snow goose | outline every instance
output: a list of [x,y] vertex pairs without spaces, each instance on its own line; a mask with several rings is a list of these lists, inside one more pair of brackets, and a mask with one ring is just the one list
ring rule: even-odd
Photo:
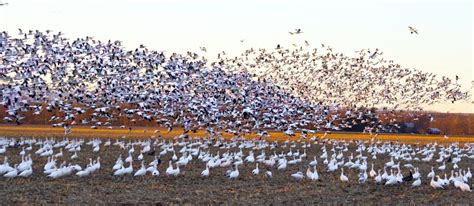
[[393,157],[391,157],[391,160],[385,164],[386,165],[384,166],[391,167],[396,164],[394,162],[393,160]]
[[159,159],[155,154],[154,159],[153,161],[149,163],[149,166],[154,166],[152,165],[156,166],[160,164],[161,164],[161,159]]
[[93,152],[96,153],[98,153],[100,149],[100,147],[101,146],[97,145],[93,148]]
[[132,162],[129,162],[129,165],[126,169],[125,167],[123,173],[126,174],[132,174],[133,170]]
[[362,170],[359,174],[359,180],[358,180],[360,184],[363,184],[367,181],[368,177],[366,170]]
[[417,179],[416,178],[414,182],[413,182],[411,187],[413,187],[411,188],[417,187],[421,185],[421,180],[422,179],[418,178]]
[[129,154],[127,158],[126,157],[125,162],[133,162],[132,152],[131,154],[131,152],[127,153]]
[[90,169],[88,168],[85,169],[81,171],[79,171],[75,174],[80,177],[85,177],[90,175]]
[[22,151],[19,153],[21,156],[25,156],[26,152],[24,147],[22,147]]
[[91,169],[92,171],[90,172],[93,172],[100,169],[101,165],[100,161],[100,157],[97,157],[97,159],[95,163],[96,164],[91,165]]
[[344,172],[343,168],[341,168],[341,172],[340,179],[342,182],[348,182],[348,178],[345,174],[344,176]]
[[431,167],[431,171],[432,172],[428,173],[427,178],[433,178],[435,175],[435,173],[433,169],[435,168]]
[[152,173],[152,176],[159,176],[160,174],[159,170],[155,167],[154,166],[154,170],[150,173]]
[[236,179],[239,175],[238,164],[236,167],[235,165],[235,170],[234,170],[229,174],[229,178],[232,179]]
[[173,149],[173,153],[172,160],[174,161],[178,160],[178,158],[174,150]]
[[310,167],[308,167],[306,171],[306,176],[311,179],[312,175],[313,177],[313,171],[312,173]]
[[377,174],[374,169],[374,165],[372,162],[371,167],[371,169],[369,173],[369,176],[372,177],[373,177]]
[[282,159],[281,165],[280,163],[277,168],[279,170],[285,170],[287,168],[287,164],[288,164],[286,159]]
[[150,165],[146,170],[146,171],[151,173],[155,170],[156,170],[158,163],[153,161],[153,162],[150,163],[151,167]]
[[119,156],[119,158],[116,162],[112,169],[115,171],[115,170],[119,170],[119,169],[123,168],[123,162],[120,158]]
[[169,176],[173,176],[175,177],[179,175],[180,171],[179,165],[177,163],[176,165],[176,169],[173,168],[170,160],[170,167],[167,168],[166,173]]
[[272,172],[270,171],[266,171],[265,174],[267,178],[272,178]]
[[296,178],[294,179],[300,180],[304,178],[303,172],[299,171],[290,175],[292,176],[290,177]]
[[375,182],[378,184],[382,182],[382,178],[381,171],[379,168],[377,176],[375,176]]
[[4,177],[12,179],[10,178],[12,178],[16,177],[18,174],[18,170],[16,169],[17,165],[18,164],[15,164],[12,170],[3,175]]
[[2,155],[6,153],[6,147],[4,144],[0,149],[0,155]]
[[245,161],[249,163],[253,163],[255,160],[255,158],[252,150],[251,152],[250,150],[249,154],[245,159]]
[[466,174],[464,176],[469,179],[472,178],[472,174],[470,170],[470,168],[468,168]]
[[201,176],[204,177],[208,177],[210,173],[209,168],[210,167],[206,165],[206,169],[201,172]]
[[471,192],[471,190],[469,184],[465,183],[466,182],[461,182],[459,188],[462,190],[460,191],[467,192]]
[[316,166],[313,167],[314,172],[311,172],[310,168],[308,168],[307,173],[308,178],[312,180],[319,180],[319,175],[317,171]]
[[418,168],[415,168],[415,173],[414,171],[413,178],[415,179],[419,179],[421,176],[419,172]]
[[437,174],[438,181],[443,187],[447,187],[449,185],[449,181],[447,177],[446,173],[444,174],[445,178],[444,179],[439,177]]
[[75,150],[73,155],[71,157],[72,161],[73,160],[78,158],[77,151]]
[[49,149],[45,151],[40,154],[41,157],[44,157],[53,155],[53,150],[51,149]]
[[387,182],[386,180],[385,185],[394,185],[398,183],[397,179],[397,175],[395,175],[393,174],[393,170],[391,170],[391,175],[387,177]]
[[256,168],[252,170],[252,174],[254,175],[258,175],[259,174],[259,170],[258,163],[256,163]]
[[434,174],[431,178],[430,186],[435,189],[444,189],[444,188],[439,182],[434,180]]
[[141,164],[141,168],[135,172],[134,176],[144,176],[146,173],[146,169],[144,163],[144,161],[142,161]]
[[29,154],[29,158],[23,158],[22,156],[22,162],[18,165],[17,169],[19,173],[20,173],[25,170],[26,170],[31,167],[32,162],[31,157]]
[[133,171],[132,163],[130,161],[129,163],[129,167],[126,168],[122,165],[120,169],[116,170],[113,174],[115,176],[121,176],[127,174],[131,174]]
[[54,155],[55,158],[58,158],[63,157],[63,152],[62,148],[60,148],[60,152]]
[[21,172],[18,176],[24,177],[28,177],[32,175],[33,173],[33,171],[31,166],[30,164],[29,168]]
[[446,165],[444,161],[443,164],[444,165],[439,166],[438,169],[442,171],[444,171],[446,169]]
[[51,165],[51,166],[44,170],[44,174],[50,174],[55,171],[58,170],[58,169],[55,162],[53,162],[55,163]]
[[317,161],[316,156],[314,156],[313,161],[312,161],[308,164],[311,166],[316,166],[318,162]]

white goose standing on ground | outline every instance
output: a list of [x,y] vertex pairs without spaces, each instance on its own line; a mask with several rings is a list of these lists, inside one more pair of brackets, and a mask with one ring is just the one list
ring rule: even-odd
[[16,177],[18,174],[18,170],[16,169],[17,165],[15,164],[12,170],[3,175],[5,177],[10,179]]
[[256,166],[254,170],[252,170],[252,174],[254,175],[258,175],[259,174],[259,170],[258,163],[256,163]]
[[146,170],[143,159],[141,162],[141,168],[135,172],[134,176],[143,176],[146,174]]
[[208,177],[210,173],[209,168],[208,164],[207,166],[206,164],[206,169],[201,172],[201,176],[204,177]]
[[419,178],[415,179],[415,180],[412,184],[412,188],[417,187],[421,185],[421,180],[422,179]]
[[434,178],[434,176],[431,177],[430,185],[432,188],[437,189],[444,189],[444,188],[440,182],[439,181],[435,181]]
[[237,179],[237,178],[239,175],[240,174],[238,169],[238,165],[235,166],[235,170],[234,170],[229,174],[229,178],[232,179]]
[[298,172],[291,174],[291,177],[295,178],[297,180],[301,180],[305,177],[304,176],[303,172],[300,171],[296,171]]
[[24,177],[28,177],[32,175],[33,173],[33,171],[31,165],[29,165],[29,168],[25,170],[22,171],[18,176]]
[[348,182],[349,181],[348,177],[344,174],[344,168],[341,167],[341,171],[340,180],[343,182]]

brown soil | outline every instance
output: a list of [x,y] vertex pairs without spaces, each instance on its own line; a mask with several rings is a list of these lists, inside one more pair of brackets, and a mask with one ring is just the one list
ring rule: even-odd
[[[230,180],[223,175],[228,168],[219,168],[211,169],[211,175],[207,178],[201,178],[200,174],[205,165],[195,157],[191,163],[181,169],[182,173],[176,178],[166,177],[165,171],[172,154],[168,154],[161,158],[163,162],[158,168],[161,173],[159,177],[154,177],[149,174],[139,178],[130,176],[118,177],[112,176],[112,167],[119,154],[126,158],[127,152],[116,146],[105,147],[101,145],[100,153],[93,153],[91,146],[83,145],[78,159],[70,160],[71,153],[64,151],[66,161],[79,164],[83,167],[89,162],[88,158],[96,158],[99,154],[101,158],[101,169],[89,177],[82,178],[71,176],[55,179],[48,178],[42,173],[46,158],[33,155],[34,176],[27,178],[16,178],[9,180],[0,177],[0,202],[4,204],[27,203],[95,204],[110,203],[177,204],[246,204],[260,205],[277,204],[294,205],[327,203],[346,204],[438,204],[472,204],[474,200],[474,193],[462,192],[452,186],[444,190],[436,190],[430,187],[425,175],[430,171],[430,167],[439,163],[412,162],[414,166],[419,166],[422,177],[422,186],[413,190],[408,183],[397,186],[376,185],[371,177],[367,184],[358,184],[357,179],[357,173],[354,169],[347,171],[350,181],[347,185],[339,181],[340,172],[328,173],[318,157],[318,170],[322,180],[314,182],[308,180],[296,181],[289,175],[299,170],[305,172],[306,166],[315,154],[319,156],[321,145],[313,145],[307,152],[309,157],[297,166],[290,166],[284,171],[273,170],[273,179],[267,179],[263,174],[266,169],[260,165],[261,175],[252,177],[251,172],[256,165],[244,163],[240,168],[240,177],[236,180]],[[20,148],[8,148],[6,154],[9,158],[10,166],[21,161],[19,156]],[[379,155],[375,163],[375,168],[381,168],[384,163],[389,161],[389,157]],[[472,159],[463,158],[459,168],[473,167],[474,163]],[[145,164],[150,163],[154,157],[145,155]],[[134,171],[139,168],[140,162],[134,161]],[[135,160],[140,149],[136,147],[134,156]],[[446,172],[451,170],[453,164],[448,164]],[[243,149],[244,155],[248,155],[248,150]],[[1,155],[0,162],[2,162],[5,155]],[[213,153],[217,153],[217,149],[212,149]],[[372,162],[369,157],[369,169]],[[267,150],[267,155],[274,152]],[[403,168],[404,174],[409,171]],[[283,149],[279,147],[277,154]],[[222,149],[221,154],[228,150]],[[34,147],[32,153],[38,148]]]

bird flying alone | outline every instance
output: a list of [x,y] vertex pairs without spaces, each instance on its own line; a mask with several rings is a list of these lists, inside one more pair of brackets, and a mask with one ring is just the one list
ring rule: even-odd
[[415,34],[413,33],[418,34],[418,30],[416,28],[409,26],[408,27],[409,29],[411,34]]
[[290,35],[298,34],[302,34],[303,33],[301,29],[295,29],[295,31],[293,32],[289,32]]

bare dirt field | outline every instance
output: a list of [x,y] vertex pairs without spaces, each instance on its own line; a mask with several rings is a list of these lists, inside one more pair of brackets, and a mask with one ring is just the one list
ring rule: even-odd
[[[441,163],[431,162],[410,162],[421,169],[422,185],[417,188],[410,188],[411,182],[393,186],[377,185],[370,176],[366,184],[358,184],[358,173],[355,169],[346,171],[350,182],[344,183],[339,180],[340,171],[327,173],[323,160],[318,158],[318,171],[321,178],[318,182],[305,179],[299,181],[292,178],[291,174],[297,171],[305,172],[308,164],[315,156],[321,155],[322,143],[313,144],[307,150],[307,159],[296,165],[290,165],[284,170],[260,166],[261,174],[253,177],[251,171],[255,168],[255,164],[244,163],[239,169],[241,175],[235,180],[230,180],[224,174],[229,168],[212,168],[208,178],[202,178],[200,174],[206,165],[195,157],[188,165],[181,169],[181,174],[177,177],[166,177],[165,172],[172,155],[169,153],[161,157],[162,163],[157,167],[161,174],[158,178],[148,174],[143,177],[124,176],[120,177],[113,176],[112,167],[119,156],[126,157],[128,152],[116,146],[105,147],[101,144],[99,153],[94,153],[91,146],[83,145],[77,160],[70,159],[72,154],[67,151],[59,163],[63,161],[84,166],[89,162],[89,158],[101,157],[101,169],[88,177],[79,177],[72,175],[56,179],[48,178],[42,171],[47,158],[33,154],[38,149],[36,145],[32,151],[34,173],[32,177],[8,179],[0,177],[0,204],[34,203],[39,204],[51,203],[68,204],[139,203],[148,204],[246,204],[258,205],[281,204],[287,205],[320,204],[362,204],[366,205],[391,204],[461,204],[466,205],[474,203],[474,193],[463,192],[450,185],[447,189],[439,190],[432,189],[426,176],[432,166],[438,167]],[[60,136],[62,129],[53,129],[44,132],[37,128],[32,127],[23,129],[21,136],[28,136],[33,130],[34,136]],[[6,153],[0,156],[0,164],[6,155],[11,165],[21,162],[19,154],[23,148],[8,148]],[[84,127],[84,135],[80,129],[75,130],[77,136],[86,137],[105,137],[114,133],[109,131],[106,135],[99,130],[90,131]],[[373,162],[376,168],[382,168],[390,159],[388,155],[379,155],[376,160],[368,159],[369,167]],[[474,159],[465,158],[457,165],[461,168],[474,167]],[[238,148],[227,149],[211,147],[210,153],[238,152]],[[288,152],[289,148],[278,147],[272,151],[266,149],[267,155],[283,152]],[[133,167],[135,172],[140,166],[140,162],[136,159],[140,147],[136,147]],[[10,135],[7,131],[9,127],[1,126],[0,135]],[[153,160],[154,156],[144,155],[146,165]],[[273,171],[273,178],[267,178],[263,173],[268,170]],[[127,142],[138,140],[135,138],[119,138],[118,140]],[[114,137],[121,137],[128,132],[122,129]],[[350,144],[348,152],[354,152],[356,144]],[[452,169],[452,164],[447,163],[446,173]],[[302,153],[301,142],[293,150],[299,149]],[[402,171],[405,176],[409,171],[403,167]],[[243,149],[243,154],[248,155],[249,149]],[[430,140],[442,140],[442,137],[434,137]],[[255,156],[262,152],[256,150]],[[401,160],[401,165],[408,163]],[[469,184],[473,189],[472,180]],[[465,140],[460,137],[457,141]],[[181,148],[176,146],[176,151]]]

